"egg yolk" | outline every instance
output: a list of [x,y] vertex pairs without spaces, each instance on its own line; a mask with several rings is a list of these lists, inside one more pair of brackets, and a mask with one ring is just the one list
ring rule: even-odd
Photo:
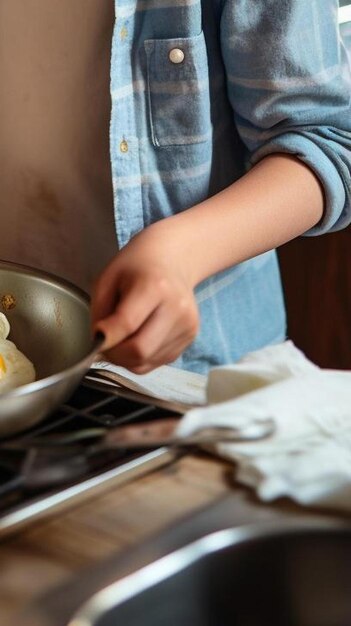
[[2,355],[0,353],[0,375],[6,373],[7,369],[5,361]]

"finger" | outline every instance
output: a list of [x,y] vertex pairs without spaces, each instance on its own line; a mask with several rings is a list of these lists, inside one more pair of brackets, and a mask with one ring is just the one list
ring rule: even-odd
[[116,265],[116,257],[103,271],[93,286],[91,300],[91,316],[93,326],[98,321],[110,315],[116,307],[118,301],[119,295],[118,291],[119,275]]
[[153,355],[152,360],[150,360],[141,365],[130,366],[128,369],[134,373],[140,375],[146,374],[159,367],[164,365],[171,364],[182,354],[192,341],[187,337],[182,340],[179,338],[173,343],[167,346],[165,349],[160,351]]
[[115,311],[107,317],[97,322],[94,326],[95,332],[102,332],[105,336],[104,351],[109,350],[119,344],[138,331],[157,308],[160,300],[159,296],[150,282],[146,283],[140,281],[134,285],[128,293],[122,295]]
[[[179,318],[179,313],[174,306],[166,305],[160,305],[149,317],[137,332],[108,352],[108,356],[112,361],[129,369],[159,363],[159,358],[155,357],[160,352],[162,360],[168,356],[168,360],[174,360],[184,346],[191,342],[196,334],[198,326],[198,321],[196,309],[187,315],[186,320]],[[173,359],[173,354],[178,351],[178,353]],[[171,358],[168,353],[172,353]]]
[[197,331],[191,332],[186,332],[175,337],[174,341],[162,346],[159,351],[155,352],[149,360],[142,365],[132,367],[130,370],[137,374],[145,374],[163,365],[171,364],[186,350],[196,337]]

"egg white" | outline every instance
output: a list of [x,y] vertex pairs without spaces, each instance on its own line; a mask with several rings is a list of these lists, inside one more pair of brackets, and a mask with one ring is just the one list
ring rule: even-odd
[[23,385],[34,381],[36,375],[34,365],[22,352],[18,350],[15,344],[7,339],[10,328],[8,321],[4,314],[0,313],[0,394],[11,390]]
[[10,330],[10,325],[6,317],[3,313],[0,312],[0,340],[5,339],[6,339],[9,334]]

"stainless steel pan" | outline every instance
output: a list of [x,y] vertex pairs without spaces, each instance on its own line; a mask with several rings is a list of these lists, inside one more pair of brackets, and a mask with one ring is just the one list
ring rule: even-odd
[[54,409],[67,399],[90,366],[100,346],[99,342],[92,340],[90,326],[89,300],[86,294],[69,283],[46,273],[19,265],[0,261],[0,311],[4,312],[8,318],[11,326],[11,332],[9,337],[26,356],[33,361],[37,375],[36,381],[0,395],[0,438],[25,429],[40,421]]

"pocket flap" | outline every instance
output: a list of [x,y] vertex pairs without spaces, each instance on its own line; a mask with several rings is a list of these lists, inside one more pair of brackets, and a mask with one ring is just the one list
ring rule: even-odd
[[200,143],[208,140],[211,133],[210,102],[207,52],[204,34],[201,33],[196,37],[161,40],[147,40],[144,44],[147,57],[148,91],[152,139],[155,146],[164,146]]

